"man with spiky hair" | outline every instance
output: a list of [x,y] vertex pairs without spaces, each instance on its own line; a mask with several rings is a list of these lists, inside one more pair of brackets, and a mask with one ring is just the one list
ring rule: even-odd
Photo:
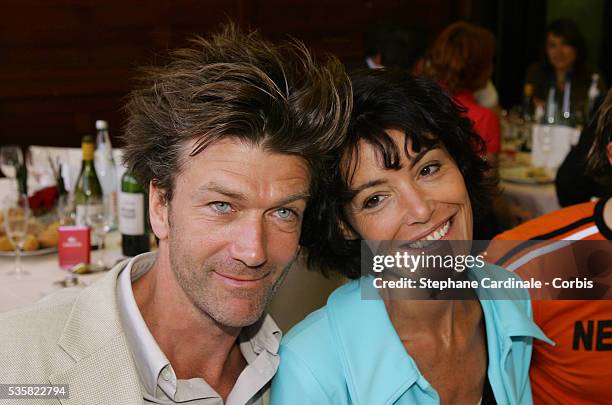
[[149,190],[149,216],[152,229],[159,240],[159,249],[120,263],[99,281],[83,290],[61,293],[29,308],[0,316],[0,383],[69,384],[69,399],[61,399],[66,404],[188,403],[193,404],[260,404],[280,361],[277,353],[281,332],[264,310],[298,254],[311,217],[318,214],[311,203],[323,179],[323,166],[343,140],[351,107],[350,84],[341,64],[333,57],[319,62],[297,41],[274,46],[255,33],[244,34],[231,25],[210,38],[195,38],[189,48],[174,51],[165,65],[145,70],[140,87],[132,92],[126,107],[129,117],[124,137],[126,166]]

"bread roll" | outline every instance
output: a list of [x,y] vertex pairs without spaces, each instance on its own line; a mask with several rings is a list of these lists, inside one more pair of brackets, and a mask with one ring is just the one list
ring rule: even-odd
[[54,247],[58,245],[59,232],[57,228],[48,227],[45,231],[41,232],[37,237],[41,247],[44,248]]
[[1,236],[0,239],[0,251],[12,251],[14,250],[12,245],[7,236]]
[[23,247],[23,251],[34,251],[38,249],[39,247],[39,243],[37,239],[34,235],[30,234],[27,234]]

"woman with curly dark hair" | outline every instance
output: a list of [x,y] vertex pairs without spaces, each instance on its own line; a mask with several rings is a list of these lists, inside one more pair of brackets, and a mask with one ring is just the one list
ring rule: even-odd
[[[338,271],[352,280],[331,294],[326,306],[312,314],[294,328],[281,343],[281,364],[272,388],[272,404],[298,403],[303,404],[409,404],[466,403],[530,404],[531,400],[528,372],[533,338],[546,338],[532,322],[527,292],[521,290],[517,300],[438,300],[393,299],[382,289],[375,299],[362,299],[373,277],[361,270],[361,241],[402,241],[419,249],[435,241],[472,240],[473,221],[478,221],[488,203],[494,183],[486,174],[489,166],[481,156],[483,142],[451,98],[433,82],[402,73],[382,70],[358,75],[353,78],[353,111],[347,140],[330,172],[330,185],[327,195],[319,196],[321,211],[317,228],[309,230],[310,240],[306,240],[311,266],[328,272]],[[505,270],[488,264],[475,277],[499,277]]]

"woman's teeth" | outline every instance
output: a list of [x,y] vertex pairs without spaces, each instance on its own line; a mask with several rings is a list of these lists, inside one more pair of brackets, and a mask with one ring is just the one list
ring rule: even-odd
[[423,238],[417,241],[410,243],[409,246],[411,248],[421,248],[426,247],[430,245],[435,241],[442,239],[447,234],[450,227],[450,221],[447,222],[437,229]]

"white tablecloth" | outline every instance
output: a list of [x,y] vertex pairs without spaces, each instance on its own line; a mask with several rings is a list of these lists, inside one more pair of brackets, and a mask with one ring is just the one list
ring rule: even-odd
[[502,197],[510,204],[517,205],[522,209],[531,213],[534,218],[556,210],[560,209],[554,184],[540,184],[534,185],[513,183],[501,180],[500,185],[502,192]]
[[[560,208],[556,194],[555,186],[553,182],[545,183],[536,183],[530,184],[526,182],[504,180],[504,169],[511,169],[531,168],[531,156],[529,153],[519,152],[510,157],[502,154],[500,157],[500,173],[501,179],[500,186],[502,193],[502,197],[509,205],[518,207],[530,213],[532,217],[537,217],[556,210]],[[554,177],[554,170],[551,169],[550,175]]]
[[[58,265],[58,256],[56,252],[42,256],[22,257],[22,268],[30,273],[18,279],[14,276],[6,275],[10,270],[14,269],[14,258],[8,257],[0,257],[0,313],[32,304],[44,296],[61,288],[53,283],[65,279],[70,273],[66,270],[61,269]],[[106,263],[112,263],[122,257],[119,244],[121,237],[117,234],[112,234],[107,237],[108,248],[106,252]],[[101,272],[77,276],[82,286],[88,285],[106,273]],[[92,260],[97,257],[98,251],[93,251]]]

